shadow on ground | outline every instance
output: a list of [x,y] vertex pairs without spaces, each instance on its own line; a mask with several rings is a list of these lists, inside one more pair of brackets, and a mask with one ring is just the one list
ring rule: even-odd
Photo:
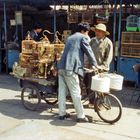
[[12,100],[1,100],[0,103],[0,113],[4,115],[5,116],[6,116],[14,118],[21,120],[25,119],[29,119],[34,120],[34,119],[43,120],[50,120],[52,125],[61,126],[72,126],[76,124],[76,122],[75,121],[67,120],[66,121],[64,120],[62,124],[62,121],[58,119],[58,110],[56,110],[57,106],[57,105],[51,110],[49,104],[48,106],[44,103],[41,104],[39,108],[35,111],[26,110],[21,103],[21,101],[19,100],[14,99]]
[[[113,94],[117,97],[118,97],[121,102],[123,106],[124,107],[129,108],[140,109],[140,99],[138,103],[137,100],[137,99],[140,94],[140,90],[136,90],[135,88],[125,87],[124,86],[123,90],[119,91],[112,91]],[[138,94],[136,96],[132,96],[135,94]]]
[[16,91],[20,91],[21,89],[18,82],[18,79],[13,77],[14,76],[4,74],[0,74],[0,88],[13,90]]
[[[41,103],[39,107],[36,111],[32,111],[25,109],[23,105],[21,104],[21,100],[11,99],[7,100],[1,100],[0,103],[0,113],[4,115],[5,116],[14,118],[20,120],[30,119],[31,120],[37,119],[38,120],[50,120],[50,124],[52,125],[59,126],[73,126],[77,124],[76,119],[76,115],[75,110],[71,112],[70,111],[71,117],[69,119],[63,120],[64,121],[59,120],[58,115],[58,106],[57,104],[54,106],[47,105],[46,103]],[[99,119],[101,118],[95,119],[94,117],[90,116],[87,115],[88,118],[93,120],[89,123],[92,123],[100,125],[111,125],[106,123],[101,120]],[[67,108],[73,108],[73,105],[69,104],[68,103]],[[52,107],[52,111],[51,109]]]

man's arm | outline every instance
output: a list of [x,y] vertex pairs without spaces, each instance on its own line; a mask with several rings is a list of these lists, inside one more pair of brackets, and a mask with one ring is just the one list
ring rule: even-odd
[[89,44],[89,42],[87,38],[83,38],[81,42],[81,46],[83,50],[87,56],[89,60],[92,65],[97,66],[97,62],[94,54]]
[[111,41],[109,41],[108,46],[106,50],[105,59],[104,59],[102,67],[107,70],[109,70],[109,67],[113,57],[113,45]]

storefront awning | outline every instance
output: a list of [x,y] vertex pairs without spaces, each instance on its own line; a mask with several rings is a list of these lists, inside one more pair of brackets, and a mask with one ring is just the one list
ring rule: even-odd
[[[51,5],[55,5],[53,4],[60,5],[71,5],[75,4],[80,5],[95,5],[108,3],[110,4],[114,4],[115,0],[0,0],[0,3],[5,3],[3,2],[15,4],[17,3],[23,5],[41,6],[42,4],[42,6],[47,5],[45,6]],[[140,0],[123,0],[122,3],[123,4],[140,4]],[[120,1],[121,0],[116,0],[119,5]]]

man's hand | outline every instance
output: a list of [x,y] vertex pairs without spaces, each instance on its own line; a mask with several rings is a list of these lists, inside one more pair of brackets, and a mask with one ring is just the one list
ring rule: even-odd
[[92,66],[93,71],[94,70],[97,70],[98,69],[97,66]]
[[101,70],[103,70],[103,67],[98,65],[97,64],[96,69]]
[[96,66],[96,68],[97,68],[99,73],[106,72],[108,71],[106,67],[103,65],[99,65],[101,66]]
[[95,72],[100,73],[101,73],[105,70],[104,69],[102,66],[96,65],[98,66],[92,66],[92,68]]

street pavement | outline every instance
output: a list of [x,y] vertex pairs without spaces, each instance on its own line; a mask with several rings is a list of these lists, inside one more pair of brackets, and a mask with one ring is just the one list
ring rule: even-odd
[[134,97],[130,104],[130,100],[135,91],[133,88],[125,87],[121,91],[113,93],[119,98],[122,103],[123,107],[123,111],[122,118],[116,123],[111,125],[102,121],[92,109],[85,108],[85,114],[93,117],[93,123],[76,123],[76,116],[72,104],[68,103],[68,107],[67,111],[72,114],[72,118],[67,120],[61,121],[58,118],[58,105],[54,106],[52,112],[49,105],[42,103],[37,111],[30,111],[25,109],[21,103],[20,95],[21,93],[21,89],[18,84],[17,79],[9,75],[0,74],[0,140],[77,140],[118,140],[140,140],[140,102],[136,102],[137,97]]

